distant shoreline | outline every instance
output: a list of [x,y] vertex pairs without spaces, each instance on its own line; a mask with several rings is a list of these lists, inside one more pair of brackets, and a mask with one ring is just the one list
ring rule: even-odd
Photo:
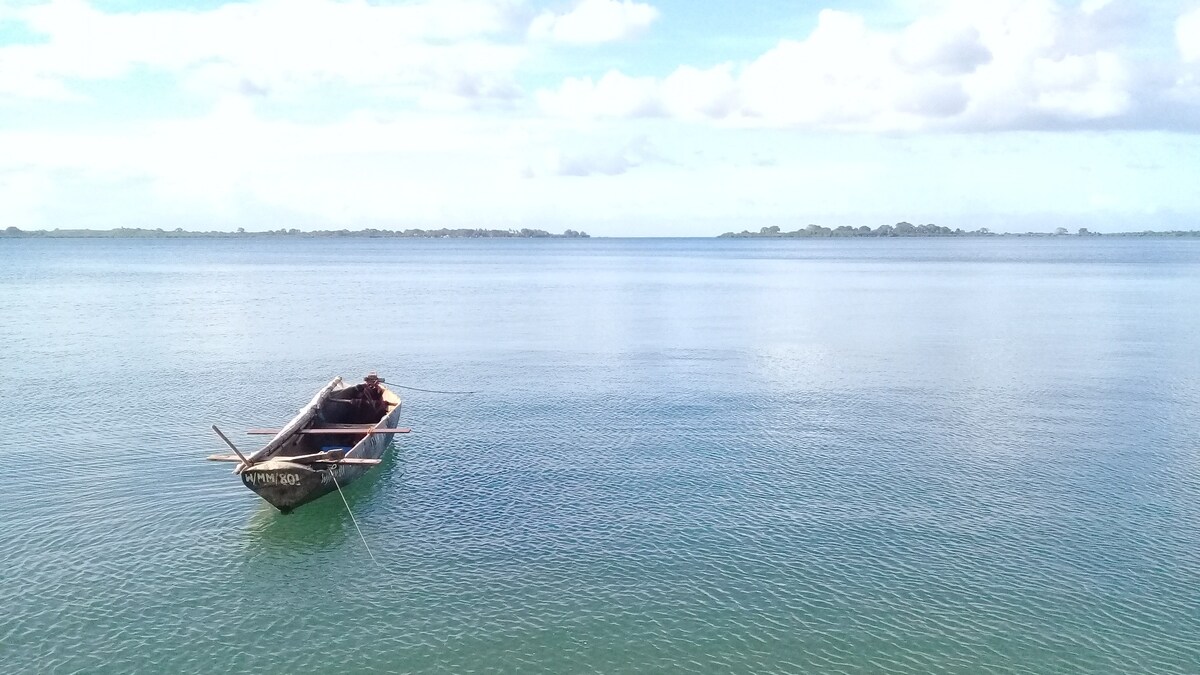
[[65,229],[24,231],[13,226],[0,231],[0,238],[99,239],[183,239],[206,238],[419,238],[427,239],[460,238],[591,238],[586,232],[568,229],[559,235],[542,230],[524,228],[517,230],[459,229],[424,230],[420,229],[394,230],[367,229],[361,230],[327,230],[305,231],[294,229],[267,231],[188,231],[178,228],[173,230],[134,228],[118,228],[109,230]]
[[929,224],[918,225],[902,222],[895,225],[882,225],[874,229],[865,226],[859,227],[841,226],[834,229],[809,224],[806,228],[784,233],[779,226],[761,228],[759,232],[743,231],[739,233],[729,232],[721,234],[717,238],[752,238],[771,239],[794,238],[855,238],[938,237],[1131,237],[1200,237],[1200,231],[1152,231],[1108,233],[1091,232],[1086,228],[1079,228],[1074,234],[1061,227],[1052,232],[1000,233],[992,232],[987,228],[967,231]]
[[[0,239],[165,239],[360,238],[461,239],[593,239],[587,232],[569,229],[557,234],[538,229],[502,230],[475,229],[399,230],[365,229],[361,230],[325,230],[303,231],[297,229],[258,231],[189,231],[178,228],[172,230],[137,228],[119,228],[107,230],[76,229],[30,230],[9,227],[0,230]],[[842,226],[834,229],[813,225],[787,233],[777,226],[761,228],[759,232],[724,232],[715,238],[756,239],[885,238],[986,238],[1009,237],[1059,238],[1120,237],[1200,238],[1200,230],[1186,230],[1101,233],[1082,228],[1073,233],[1061,228],[1054,232],[993,232],[986,228],[970,231],[931,225],[912,225],[904,222],[875,228]],[[710,235],[689,237],[649,237],[699,239],[714,238]]]

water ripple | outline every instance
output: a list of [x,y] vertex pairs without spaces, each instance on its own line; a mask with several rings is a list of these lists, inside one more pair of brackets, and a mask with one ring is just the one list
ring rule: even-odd
[[[1200,371],[1193,357],[1198,258],[1137,243],[1087,244],[1086,250],[937,248],[748,248],[601,242],[596,249],[419,243],[358,241],[246,252],[226,242],[97,243],[90,249],[37,241],[17,255],[0,248],[1,392],[11,409],[0,424],[0,455],[34,474],[3,493],[0,649],[7,672],[601,672],[910,673],[1195,672],[1200,659]],[[381,567],[372,564],[340,500],[325,498],[286,517],[267,507],[222,466],[198,461],[221,447],[206,429],[214,421],[231,430],[281,423],[332,374],[358,375],[367,363],[398,383],[483,391],[478,397],[407,395],[403,421],[414,428],[384,464],[345,494]],[[328,275],[368,256],[386,259],[395,284],[337,286]],[[71,391],[45,384],[48,373],[65,375]],[[344,316],[373,316],[369,332]]]

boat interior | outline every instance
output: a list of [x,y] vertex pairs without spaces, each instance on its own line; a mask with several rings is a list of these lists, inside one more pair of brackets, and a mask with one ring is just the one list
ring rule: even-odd
[[296,457],[336,449],[349,450],[367,435],[361,431],[377,424],[400,404],[400,399],[390,390],[383,388],[383,399],[387,404],[386,410],[379,414],[365,409],[353,401],[354,387],[347,387],[333,391],[320,403],[318,411],[304,426],[305,430],[321,429],[336,430],[346,429],[345,433],[330,433],[316,434],[294,433],[274,451],[269,453],[269,457]]

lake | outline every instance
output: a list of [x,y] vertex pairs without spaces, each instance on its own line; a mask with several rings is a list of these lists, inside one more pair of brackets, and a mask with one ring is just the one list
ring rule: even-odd
[[[0,452],[10,473],[0,497],[0,659],[11,673],[246,672],[1196,673],[1200,663],[1200,240],[1059,237],[877,240],[404,240],[398,239],[0,240]],[[255,445],[244,429],[284,423],[333,375],[358,380],[371,369],[395,385],[472,394],[402,391],[405,427],[386,463],[345,491],[376,565],[336,493],[284,517],[205,455],[226,450],[208,428],[215,421],[245,448]]]

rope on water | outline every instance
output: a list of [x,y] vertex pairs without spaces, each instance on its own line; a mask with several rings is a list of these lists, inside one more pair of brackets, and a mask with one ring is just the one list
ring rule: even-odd
[[334,482],[349,514],[354,525],[369,555],[374,563],[378,566],[382,568],[374,556],[364,536],[363,535],[338,482],[333,467],[329,471],[330,475]]
[[474,391],[448,391],[425,389],[393,384],[387,386],[403,389],[428,393],[449,394],[475,394],[480,392]]

